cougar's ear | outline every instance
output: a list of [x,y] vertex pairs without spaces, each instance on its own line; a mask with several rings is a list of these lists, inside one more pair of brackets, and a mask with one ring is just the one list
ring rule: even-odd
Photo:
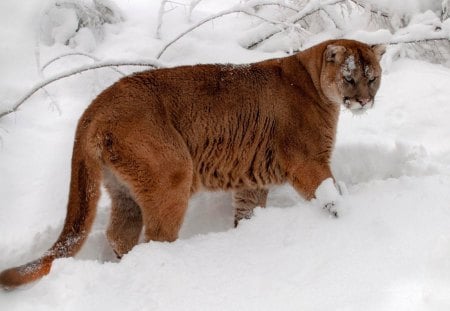
[[372,45],[371,48],[375,55],[378,61],[380,61],[383,55],[385,54],[386,50],[386,45],[382,44],[375,44],[377,45]]
[[347,49],[343,46],[335,45],[332,44],[328,45],[325,51],[325,57],[326,61],[331,62],[335,62],[340,60],[346,50]]

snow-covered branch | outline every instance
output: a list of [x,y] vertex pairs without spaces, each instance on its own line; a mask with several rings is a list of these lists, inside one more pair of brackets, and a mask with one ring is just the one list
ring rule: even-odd
[[[203,19],[194,25],[190,27],[183,32],[178,35],[166,44],[157,55],[155,59],[160,59],[160,58],[170,46],[183,37],[194,30],[206,23],[214,20],[231,14],[242,13],[250,16],[255,17],[261,20],[275,25],[279,25],[281,29],[285,29],[289,27],[296,27],[293,22],[289,21],[277,21],[269,19],[263,16],[259,15],[255,13],[255,7],[266,6],[274,6],[274,5],[290,9],[295,11],[299,10],[297,8],[280,2],[270,1],[250,1],[245,4],[239,4],[228,10],[225,10],[213,15]],[[304,9],[299,12],[304,12],[305,16],[314,13],[314,10],[310,11]],[[346,0],[330,0],[326,2],[335,3],[344,1]],[[312,2],[319,2],[317,0]],[[277,31],[281,32],[282,30]]]
[[413,44],[421,44],[437,42],[441,42],[450,43],[450,39],[449,35],[442,33],[434,33],[427,35],[421,35],[412,33],[414,34],[400,35],[396,35],[396,34],[383,37],[384,38],[379,39],[367,37],[367,40],[359,39],[370,44],[374,45],[379,44],[390,45]]
[[32,88],[24,95],[9,109],[0,113],[0,118],[10,114],[17,111],[20,107],[25,102],[33,95],[38,91],[48,85],[56,81],[78,74],[82,73],[86,71],[98,69],[103,68],[123,66],[135,66],[157,68],[164,67],[160,62],[152,60],[151,61],[145,60],[141,61],[112,61],[100,62],[92,65],[88,65],[64,72],[48,78],[38,83]]
[[297,6],[291,5],[288,3],[279,1],[267,0],[249,0],[251,1],[247,1],[245,5],[252,8],[256,9],[257,7],[270,6],[279,6],[277,7],[288,9],[295,12],[300,12],[301,8]]
[[380,42],[383,44],[395,45],[402,44],[415,44],[432,42],[441,41],[445,41],[450,42],[450,37],[447,35],[437,35],[435,36],[420,37],[416,37],[410,36],[412,37],[395,38],[392,40],[386,43]]
[[[286,24],[291,24],[291,25],[299,23],[301,20],[322,10],[328,6],[334,5],[345,2],[347,0],[331,0],[325,1],[315,0],[313,1],[309,1],[303,9],[287,19]],[[263,42],[273,37],[273,36],[286,30],[289,27],[283,27],[281,28],[268,30],[267,32],[246,44],[246,48],[250,49],[254,48]],[[327,11],[326,14],[329,15]]]
[[[96,0],[56,0],[52,1],[47,1],[49,4],[40,21],[40,33],[43,43],[50,45],[57,43],[79,48],[89,51],[93,50],[98,43],[103,41],[105,33],[105,24],[114,24],[122,22],[124,18],[120,9],[115,5],[114,1]],[[85,43],[79,47],[79,40]],[[89,37],[89,42],[85,39]]]
[[[47,67],[55,62],[67,57],[74,56],[80,56],[88,58],[97,62],[100,62],[100,59],[92,55],[86,53],[80,52],[71,52],[63,54],[62,54],[50,60],[43,65],[40,70],[43,72]],[[127,75],[126,74],[118,69],[114,67],[108,67],[112,70],[123,76]]]
[[363,0],[349,0],[349,1],[362,8],[369,11],[373,14],[375,14],[381,16],[385,18],[389,18],[392,16],[386,12],[385,12],[382,10],[374,7]]
[[[363,9],[369,17],[375,14],[389,20],[394,15],[372,6],[368,0],[323,0],[297,1],[289,2],[273,0],[251,0],[239,4],[231,8],[202,19],[165,44],[156,56],[157,60],[163,55],[170,46],[188,34],[206,23],[225,16],[239,13],[254,17],[266,23],[276,26],[260,32],[249,42],[245,43],[245,47],[250,49],[288,29],[298,30],[302,33],[306,33],[310,36],[319,33],[325,29],[331,30],[334,37],[352,37],[352,33],[346,29],[346,22],[356,14],[362,15],[361,10],[354,10],[358,8]],[[435,13],[431,12],[424,13],[415,19],[411,19],[408,26],[401,25],[395,32],[379,25],[380,32],[370,30],[365,33],[360,30],[358,39],[363,39],[372,36],[369,41],[392,45],[404,44],[406,46],[416,45],[429,50],[437,46],[436,54],[446,55],[445,48],[450,46],[450,25],[448,17],[449,0],[444,0],[442,7],[442,12]],[[21,105],[35,93],[51,83],[85,71],[103,68],[109,68],[122,75],[126,75],[115,67],[122,66],[143,66],[157,68],[162,67],[158,61],[133,61],[99,62],[99,59],[89,54],[80,52],[71,52],[59,56],[50,60],[40,68],[40,73],[55,62],[69,56],[80,56],[89,58],[95,61],[95,64],[83,66],[54,76],[43,80],[36,85],[13,105],[11,109],[0,113],[0,118],[18,110]],[[275,20],[266,16],[275,16],[263,13],[262,7],[267,8],[271,6],[275,6],[287,13],[283,20]],[[157,36],[160,36],[161,25],[166,3],[171,1],[163,0],[159,10],[157,27]],[[316,19],[327,22],[326,27],[317,27]],[[189,14],[201,0],[192,0]],[[290,47],[290,51],[303,49],[303,45],[301,44],[297,47]],[[442,16],[446,16],[447,20],[442,21]],[[311,31],[311,27],[317,28]]]
[[[261,44],[270,41],[265,47],[269,49],[292,51],[302,50],[307,41],[315,36],[330,38],[354,38],[364,41],[376,41],[376,37],[383,40],[378,43],[391,44],[406,43],[405,49],[423,49],[419,53],[415,53],[416,57],[420,55],[432,61],[445,62],[445,56],[450,45],[450,23],[447,15],[450,0],[443,0],[442,11],[434,12],[429,10],[422,13],[415,11],[408,14],[399,12],[397,8],[387,5],[380,8],[375,0],[307,1],[297,0],[290,2],[302,8],[293,14],[289,11],[284,10],[279,18],[284,24],[280,24],[276,27],[260,24],[246,34],[240,41],[242,46],[249,49],[257,47]],[[266,15],[273,14],[273,11],[266,10],[258,13]],[[433,50],[436,50],[436,56],[433,60]],[[384,30],[386,35],[380,36]],[[354,30],[360,28],[359,32]],[[413,55],[407,53],[403,55]]]

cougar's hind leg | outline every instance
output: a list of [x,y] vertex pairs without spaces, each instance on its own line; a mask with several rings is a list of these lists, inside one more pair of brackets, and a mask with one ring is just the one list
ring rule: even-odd
[[233,192],[233,206],[235,210],[235,219],[234,223],[235,227],[236,227],[241,219],[249,219],[253,214],[253,209],[257,206],[265,207],[268,193],[268,189],[244,189],[242,190],[238,190]]
[[[107,164],[116,178],[126,186],[135,202],[140,209],[146,241],[173,241],[177,239],[179,230],[182,224],[190,195],[193,175],[193,164],[187,147],[178,132],[169,127],[159,130],[153,126],[153,131],[144,132],[136,129],[136,136],[128,135],[121,139],[110,137],[108,153],[104,157]],[[129,212],[136,210],[133,204],[129,204],[129,198],[125,199],[122,192],[115,204],[125,202]],[[136,212],[131,212],[130,217],[135,220],[133,232],[135,239],[138,230],[135,225],[138,218]],[[139,137],[139,145],[135,141],[127,140],[131,137]],[[120,227],[114,224],[110,231],[116,231],[112,228]],[[132,245],[128,240],[126,245]]]
[[145,194],[140,196],[142,202],[145,227],[145,237],[147,241],[173,241],[178,238],[178,234],[184,219],[185,212],[187,208],[190,194],[190,181],[184,178],[178,185],[174,185],[170,182],[164,183],[156,189],[150,195]]
[[144,161],[139,163],[135,162],[139,167],[137,171],[139,172],[137,177],[129,182],[132,192],[137,204],[140,208],[146,241],[173,241],[177,239],[179,230],[181,227],[188,204],[190,193],[192,178],[192,164],[187,161],[178,161],[173,158],[160,159],[159,165],[153,165],[148,161]]
[[111,171],[107,170],[104,173],[105,186],[109,193],[111,198],[111,214],[107,232],[107,237],[110,244],[119,259],[120,258],[131,250],[138,242],[143,225],[142,217],[140,208],[134,200],[128,188],[123,184],[118,181]]

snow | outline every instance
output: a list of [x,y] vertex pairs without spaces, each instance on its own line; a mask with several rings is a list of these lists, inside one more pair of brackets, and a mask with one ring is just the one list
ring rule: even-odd
[[[39,281],[14,291],[0,291],[0,310],[335,310],[414,310],[450,310],[450,87],[450,70],[443,66],[410,59],[383,60],[385,72],[373,109],[358,117],[342,109],[332,167],[336,179],[345,183],[347,191],[338,201],[344,212],[335,220],[312,202],[306,202],[288,185],[272,189],[266,209],[257,208],[252,219],[244,221],[234,230],[230,193],[201,193],[191,199],[185,223],[176,242],[140,244],[118,262],[104,236],[109,214],[109,198],[102,197],[93,231],[81,252],[74,258],[56,260],[49,275]],[[121,76],[108,68],[83,73],[47,86],[51,100],[41,91],[29,99],[17,113],[0,119],[0,270],[39,258],[56,239],[64,221],[69,183],[71,150],[77,119],[95,95]],[[40,80],[35,63],[35,35],[42,7],[33,1],[2,0],[0,4],[0,69],[0,110],[4,110]],[[103,42],[97,42],[93,55],[105,62],[122,59],[153,59],[166,43],[190,26],[184,7],[177,7],[165,15],[161,31],[162,42],[154,38],[159,1],[116,1],[126,19],[123,23],[105,26]],[[244,63],[286,55],[281,52],[242,49],[238,36],[255,22],[250,17],[230,15],[200,27],[171,46],[160,60],[166,65],[175,65],[214,62]],[[227,8],[240,1],[202,0],[192,13],[193,23]],[[93,62],[84,57],[66,57],[47,67],[45,77]],[[73,51],[68,45],[41,45],[41,64],[58,55]],[[140,68],[119,68],[127,73]],[[89,44],[80,35],[78,44]]]
[[442,1],[438,0],[405,0],[401,1],[383,0],[367,0],[367,2],[371,4],[376,8],[387,8],[392,11],[401,16],[402,15],[410,14],[420,12],[431,9],[434,10],[440,10]]
[[341,73],[346,77],[351,77],[353,73],[353,72],[356,68],[355,60],[353,55],[350,55],[345,59],[344,64],[341,69]]
[[332,178],[328,178],[323,180],[316,190],[315,193],[315,199],[312,200],[312,203],[328,212],[331,216],[337,217],[341,215],[341,212],[339,200],[340,198],[338,190]]

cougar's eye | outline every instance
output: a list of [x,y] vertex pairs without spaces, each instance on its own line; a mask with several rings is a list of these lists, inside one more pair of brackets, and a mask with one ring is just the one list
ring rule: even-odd
[[345,81],[350,84],[353,85],[355,85],[355,80],[350,76],[344,76]]
[[373,77],[369,79],[369,83],[371,84],[376,81],[377,77]]

